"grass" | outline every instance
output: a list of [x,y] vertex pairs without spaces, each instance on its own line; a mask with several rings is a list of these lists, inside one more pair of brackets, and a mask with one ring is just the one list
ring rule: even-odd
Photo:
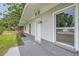
[[8,31],[3,32],[0,36],[0,55],[4,55],[8,50],[9,48],[14,47],[21,44],[22,42],[22,41],[20,36],[17,36],[16,32]]

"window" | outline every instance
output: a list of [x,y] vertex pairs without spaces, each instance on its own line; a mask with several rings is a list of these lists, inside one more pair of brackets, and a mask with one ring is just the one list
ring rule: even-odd
[[60,13],[56,15],[56,27],[74,27],[74,20],[75,10],[74,12],[75,8],[74,6],[73,8],[71,8],[67,9]]
[[31,33],[31,24],[29,24],[29,33]]
[[74,46],[74,34],[75,20],[75,7],[71,7],[71,8],[66,9],[56,14],[56,41],[64,43],[70,45]]

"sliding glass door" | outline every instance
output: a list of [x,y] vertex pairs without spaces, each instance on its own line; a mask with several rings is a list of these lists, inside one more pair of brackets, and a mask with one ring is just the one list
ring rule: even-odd
[[74,37],[75,23],[75,7],[71,7],[69,8],[68,8],[57,13],[56,12],[55,18],[56,16],[56,41],[59,42],[73,46],[74,46]]

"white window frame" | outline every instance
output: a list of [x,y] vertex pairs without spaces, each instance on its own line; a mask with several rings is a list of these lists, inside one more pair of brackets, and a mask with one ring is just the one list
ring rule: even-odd
[[78,35],[78,4],[76,3],[77,4],[73,4],[64,8],[52,13],[53,18],[54,22],[54,28],[53,26],[54,30],[53,33],[54,31],[53,35],[54,33],[53,38],[54,36],[53,41],[54,42],[56,42],[56,18],[55,20],[56,16],[54,15],[58,14],[67,9],[75,6],[75,23],[74,36],[74,46],[69,45],[64,43],[59,43],[69,47],[75,48],[75,50],[79,51],[79,44],[78,46],[79,43],[78,38],[79,40]]

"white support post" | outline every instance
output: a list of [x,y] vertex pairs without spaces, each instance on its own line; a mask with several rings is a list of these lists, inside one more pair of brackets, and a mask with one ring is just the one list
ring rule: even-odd
[[41,24],[38,24],[37,31],[37,39],[40,44],[41,41]]
[[35,40],[39,43],[41,43],[41,25],[42,24],[38,23],[39,19],[40,18],[36,19],[35,28]]
[[75,13],[75,36],[74,40],[75,38],[74,43],[75,45],[74,46],[77,52],[78,50],[79,52],[79,38],[78,35],[79,37],[79,32],[78,27],[79,29],[78,24],[79,26],[78,22],[79,24],[78,18],[79,14],[78,16],[79,9],[78,11],[78,4],[76,4]]
[[53,33],[52,31],[53,35],[52,34],[53,39],[52,42],[56,42],[56,23],[55,14],[53,12],[52,17],[52,29]]
[[26,33],[26,26],[24,26],[24,33]]

